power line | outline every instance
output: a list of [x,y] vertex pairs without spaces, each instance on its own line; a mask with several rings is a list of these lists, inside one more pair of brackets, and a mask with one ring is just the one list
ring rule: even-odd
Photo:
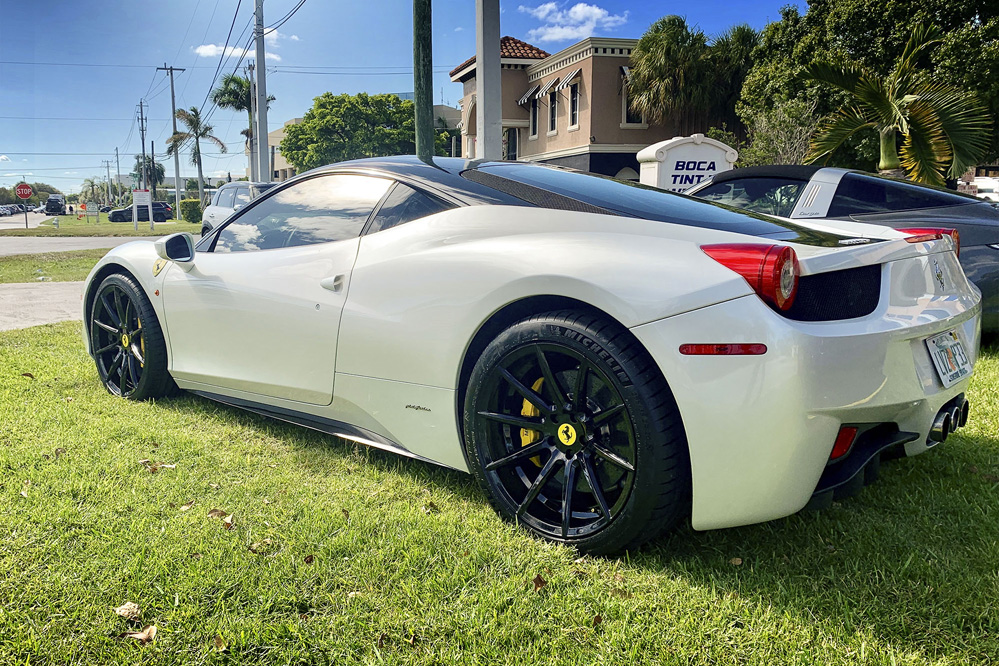
[[226,58],[226,54],[241,4],[241,0],[237,0],[237,4],[226,40],[222,50],[218,64],[211,83],[208,88],[205,98],[199,108],[199,113],[203,110],[213,89],[219,73]]
[[[83,63],[75,62],[71,63],[61,62],[46,62],[22,61],[0,60],[0,65],[44,66],[76,67],[115,68],[136,68],[147,69],[156,65],[143,65],[116,63]],[[195,66],[193,67],[208,69],[210,65]]]
[[291,18],[304,4],[306,0],[300,0],[286,15],[270,26],[266,27],[263,34],[267,34],[268,32],[275,31]]
[[[109,122],[119,122],[133,120],[129,118],[95,118],[73,117],[45,117],[23,116],[0,116],[0,119],[11,120],[35,120],[58,121],[86,121]],[[170,119],[157,118],[148,120],[162,121]]]

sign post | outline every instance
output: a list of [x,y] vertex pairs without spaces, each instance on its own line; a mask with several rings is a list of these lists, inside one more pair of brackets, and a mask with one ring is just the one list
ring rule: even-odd
[[640,183],[675,192],[682,192],[716,173],[732,169],[738,158],[738,151],[719,141],[708,138],[701,134],[694,134],[689,137],[677,137],[651,145],[638,152],[637,159],[640,164]]
[[[26,183],[22,183],[16,186],[15,192],[18,197],[23,200],[29,199],[33,193],[32,188]],[[25,221],[25,228],[28,229],[28,219],[27,208],[26,206],[24,211]]]
[[150,230],[154,229],[154,226],[151,195],[150,190],[133,190],[133,209],[132,214],[134,225],[134,229],[138,231],[138,210],[140,206],[147,207],[148,211],[150,226]]
[[88,225],[89,223],[89,219],[92,214],[95,218],[95,223],[99,223],[99,205],[92,201],[83,205],[85,212]]

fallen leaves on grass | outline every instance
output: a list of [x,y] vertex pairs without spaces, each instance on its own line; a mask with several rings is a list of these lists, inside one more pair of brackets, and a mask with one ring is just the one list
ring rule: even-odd
[[598,614],[593,617],[592,622],[593,627],[596,627],[602,623],[602,617]]
[[346,509],[341,509],[342,513],[346,520],[350,520],[350,514],[348,510]]
[[31,483],[30,480],[25,480],[23,485],[24,485],[23,489],[20,491],[20,495],[26,498],[27,498],[28,494],[27,493],[27,489],[31,487]]
[[217,634],[214,638],[214,645],[216,652],[224,652],[227,650],[228,646],[224,640],[219,636]]
[[114,609],[114,612],[121,617],[131,621],[139,621],[141,618],[141,609],[136,603],[129,601]]
[[311,555],[308,555],[303,558],[303,562],[306,564],[312,564],[314,561],[314,555],[310,554]]
[[194,505],[196,501],[197,500],[192,500],[180,506],[179,509],[181,511],[187,511],[191,509]]
[[219,484],[211,483],[209,485],[210,488],[217,490],[221,487],[220,486]]
[[380,649],[384,648],[385,643],[389,636],[385,633],[381,633],[377,641],[377,647]]
[[432,502],[428,502],[423,508],[424,513],[429,515],[433,514],[440,513],[440,509]]
[[744,563],[743,562],[742,558],[738,557],[732,557],[734,558],[730,559],[729,563],[734,566],[740,566]]
[[234,520],[234,516],[230,514],[230,515],[224,517],[222,520],[225,529],[230,530],[234,529],[233,520]]
[[55,458],[57,459],[62,455],[66,453],[66,449],[61,447],[55,449],[53,453],[54,453]]
[[150,625],[137,632],[126,632],[120,635],[119,638],[131,638],[137,640],[141,645],[145,645],[153,641],[156,635],[156,625]]
[[210,518],[224,518],[229,515],[226,511],[216,508],[215,508],[208,511],[207,516]]
[[248,547],[249,551],[255,554],[261,554],[268,550],[272,544],[272,540],[268,538],[263,540],[262,542],[257,542],[251,543]]
[[138,461],[138,463],[143,465],[150,473],[156,473],[160,469],[176,469],[177,465],[175,464],[169,464],[161,462],[153,462],[149,459],[143,459]]
[[33,374],[29,372],[24,372],[26,373],[21,373],[21,376],[26,378],[33,379],[35,378]]
[[535,593],[540,590],[547,585],[547,581],[539,573],[532,581],[534,588]]

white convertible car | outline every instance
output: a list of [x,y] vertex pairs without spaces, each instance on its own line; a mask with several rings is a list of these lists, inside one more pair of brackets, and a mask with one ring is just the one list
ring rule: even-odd
[[612,179],[538,165],[401,157],[348,162],[307,172],[268,191],[197,243],[186,233],[118,246],[89,275],[84,296],[87,347],[109,392],[134,400],[161,396],[177,387],[235,406],[474,474],[499,513],[541,536],[599,554],[634,547],[688,519],[700,530],[763,522],[852,493],[876,477],[882,457],[921,454],[967,422],[969,407],[965,394],[979,349],[981,296],[963,273],[947,229],[899,230],[855,224],[840,229],[776,220]]

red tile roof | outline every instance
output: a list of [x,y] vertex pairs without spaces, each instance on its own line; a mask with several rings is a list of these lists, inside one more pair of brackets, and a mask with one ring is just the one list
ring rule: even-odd
[[[528,59],[542,59],[548,57],[550,54],[541,49],[522,41],[509,36],[505,36],[500,38],[500,58]],[[476,58],[473,56],[448,73],[452,77],[459,72],[475,62]]]

